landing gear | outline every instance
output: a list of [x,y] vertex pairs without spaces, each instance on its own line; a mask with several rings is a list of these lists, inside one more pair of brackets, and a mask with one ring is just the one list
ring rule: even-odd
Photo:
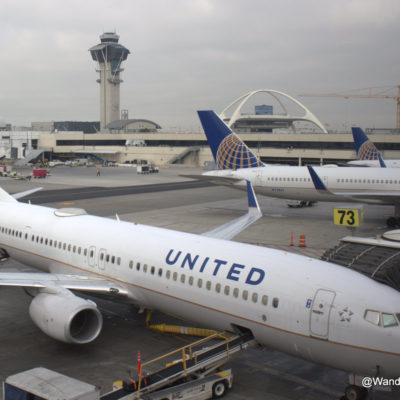
[[368,394],[368,390],[365,388],[354,385],[348,385],[345,390],[345,393],[344,400],[364,400],[366,399]]
[[400,218],[396,217],[389,217],[386,222],[386,223],[389,228],[395,228],[400,226]]

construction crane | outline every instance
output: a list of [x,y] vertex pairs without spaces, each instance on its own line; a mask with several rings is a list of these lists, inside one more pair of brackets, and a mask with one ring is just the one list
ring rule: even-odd
[[379,93],[373,93],[373,89],[377,89],[382,87],[375,87],[367,88],[369,93],[365,94],[350,94],[328,93],[310,94],[312,93],[299,94],[300,97],[332,97],[350,99],[348,98],[371,99],[391,99],[395,100],[397,105],[396,116],[396,127],[397,131],[400,131],[400,86],[397,86],[398,92],[397,96],[381,94]]

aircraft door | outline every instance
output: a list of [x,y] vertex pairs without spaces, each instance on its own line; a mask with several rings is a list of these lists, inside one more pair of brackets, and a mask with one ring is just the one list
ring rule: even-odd
[[329,320],[332,306],[335,296],[335,292],[328,290],[318,289],[314,297],[312,304],[310,319],[310,335],[324,339],[328,339],[329,327]]
[[88,256],[88,262],[89,266],[93,267],[95,266],[96,248],[95,246],[91,246],[89,247]]

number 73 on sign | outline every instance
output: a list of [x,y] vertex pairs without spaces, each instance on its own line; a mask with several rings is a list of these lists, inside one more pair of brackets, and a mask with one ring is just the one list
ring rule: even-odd
[[360,207],[356,208],[334,208],[334,224],[339,225],[351,227],[358,227],[363,221],[363,209],[361,205]]

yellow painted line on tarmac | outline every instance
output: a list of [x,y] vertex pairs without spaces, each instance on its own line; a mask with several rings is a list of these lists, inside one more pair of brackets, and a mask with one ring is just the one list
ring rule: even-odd
[[69,205],[73,205],[76,203],[72,202],[60,202],[62,203],[57,203],[57,205],[65,206]]

